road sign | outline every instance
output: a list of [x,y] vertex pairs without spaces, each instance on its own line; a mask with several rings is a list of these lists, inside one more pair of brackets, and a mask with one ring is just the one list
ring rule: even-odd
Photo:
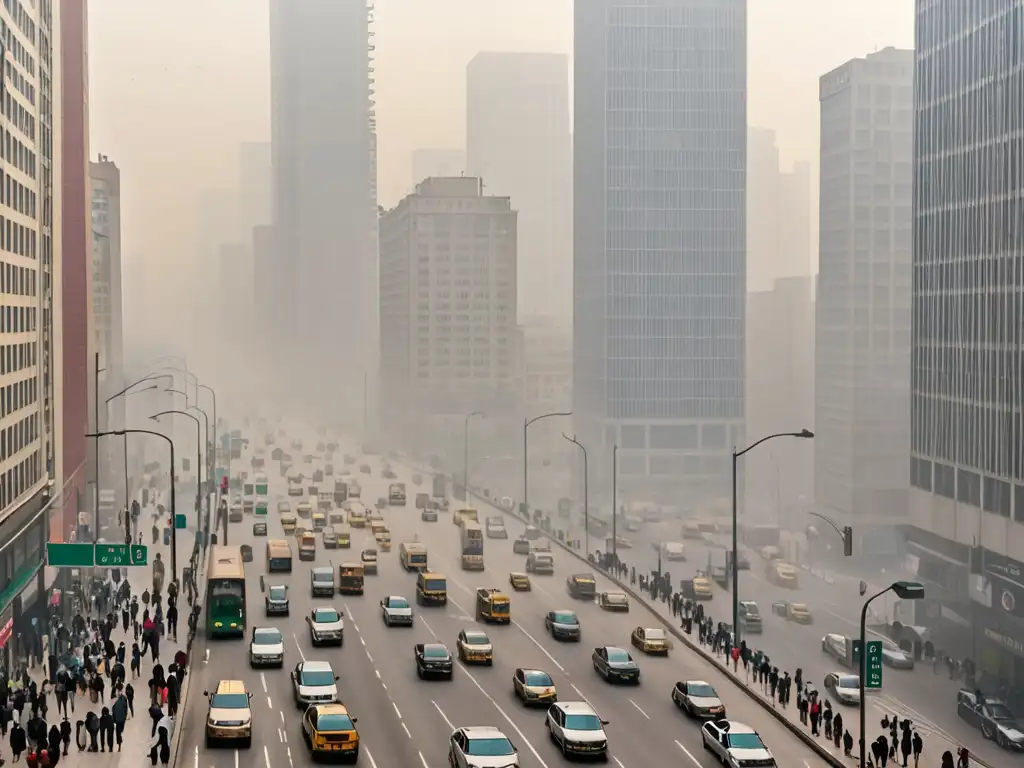
[[265,504],[257,504],[255,508],[255,514],[264,516],[268,515],[268,506]]
[[174,523],[175,529],[180,530],[184,530],[187,526],[186,519],[186,515],[182,513],[175,514]]
[[47,543],[47,562],[50,567],[92,567],[95,563],[95,546],[90,543]]
[[95,544],[95,562],[98,567],[117,567],[144,566],[148,564],[148,548],[144,545],[110,544]]
[[872,640],[867,642],[866,655],[866,678],[864,684],[866,689],[874,690],[882,687],[883,666],[882,657],[882,651],[883,645],[880,640]]

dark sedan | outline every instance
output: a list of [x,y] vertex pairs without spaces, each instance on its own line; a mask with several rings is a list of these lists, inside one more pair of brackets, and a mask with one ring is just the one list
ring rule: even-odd
[[594,669],[608,682],[613,683],[619,682],[637,685],[640,683],[640,672],[639,668],[629,652],[622,648],[607,646],[595,648],[592,657]]
[[581,638],[581,629],[578,617],[573,611],[561,610],[547,612],[545,619],[545,627],[554,639],[579,642]]
[[416,644],[414,650],[418,677],[423,678],[431,676],[438,676],[451,680],[453,676],[453,660],[452,655],[446,646],[441,643],[431,643],[429,644]]

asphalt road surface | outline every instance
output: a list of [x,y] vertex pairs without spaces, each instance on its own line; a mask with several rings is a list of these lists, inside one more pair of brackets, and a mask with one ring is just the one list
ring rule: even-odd
[[[206,660],[196,667],[196,690],[211,690],[219,679],[242,679],[253,694],[254,736],[251,750],[206,749],[203,736],[206,702],[202,696],[190,696],[180,751],[182,764],[196,768],[254,766],[289,768],[312,763],[301,736],[300,713],[293,702],[289,671],[301,660],[328,660],[336,671],[341,698],[357,718],[362,747],[360,763],[375,768],[418,765],[439,768],[447,764],[448,737],[455,726],[488,724],[499,727],[517,747],[522,766],[546,768],[566,762],[545,732],[543,709],[525,709],[513,695],[511,680],[517,666],[545,669],[555,680],[560,701],[588,700],[606,720],[611,762],[621,768],[666,764],[712,766],[711,756],[702,749],[698,724],[685,718],[669,700],[675,680],[702,679],[717,687],[731,717],[756,727],[782,766],[822,765],[822,760],[700,657],[677,647],[667,659],[636,655],[643,679],[639,687],[607,685],[593,670],[590,653],[597,644],[628,646],[631,630],[640,623],[657,626],[653,616],[636,605],[628,615],[602,612],[596,604],[573,601],[565,591],[566,576],[586,570],[577,560],[555,551],[556,574],[533,577],[533,592],[512,594],[512,624],[488,627],[473,620],[475,588],[485,585],[507,589],[509,572],[523,570],[525,557],[512,554],[512,541],[520,531],[510,522],[508,540],[485,540],[485,572],[460,571],[458,528],[443,514],[437,523],[422,523],[414,504],[416,488],[410,469],[394,463],[399,480],[407,484],[408,507],[383,510],[392,534],[393,552],[380,554],[379,576],[367,576],[365,595],[313,599],[309,594],[309,564],[294,559],[293,573],[267,576],[267,582],[289,585],[291,617],[265,619],[258,578],[265,570],[264,540],[251,537],[252,516],[231,527],[231,544],[251,543],[255,558],[247,567],[247,611],[249,627],[277,626],[286,637],[285,669],[257,671],[248,666],[248,640],[217,640],[198,645]],[[446,608],[416,608],[415,627],[387,629],[382,622],[379,601],[387,595],[401,595],[414,602],[415,578],[398,565],[398,545],[417,536],[427,548],[431,568],[448,576],[449,603]],[[416,676],[412,645],[438,640],[454,651],[457,633],[467,626],[486,630],[495,646],[493,667],[457,665],[453,681],[421,681]],[[345,642],[343,648],[313,649],[305,619],[314,606],[332,605],[345,613]],[[566,608],[578,611],[585,639],[579,644],[558,643],[545,633],[543,617],[547,611]],[[381,477],[382,457],[368,457],[373,475],[357,474],[368,507],[385,494],[390,481]],[[353,529],[351,550],[318,550],[315,565],[356,560],[370,536]],[[270,462],[270,538],[284,538],[276,514],[276,501],[285,494],[285,481],[275,476],[276,462]],[[615,588],[598,576],[598,591]],[[343,447],[334,458],[338,468]]]
[[[799,572],[799,590],[791,590],[768,583],[764,576],[765,562],[753,551],[745,550],[752,569],[739,573],[740,599],[757,601],[763,618],[764,634],[744,636],[750,646],[765,650],[779,671],[803,668],[804,678],[821,689],[825,674],[833,671],[850,672],[822,651],[822,637],[829,632],[854,637],[859,634],[859,614],[863,601],[859,594],[859,580],[836,575],[832,584],[806,571]],[[950,679],[944,666],[935,674],[930,663],[919,663],[913,671],[884,667],[882,690],[870,695],[869,722],[876,726],[884,713],[910,719],[922,734],[928,752],[929,736],[957,745],[967,746],[971,753],[993,766],[1011,758],[1011,753],[1002,750],[957,716],[956,693],[963,683]],[[618,552],[621,559],[646,574],[659,567],[655,546],[668,540],[684,543],[687,561],[661,563],[677,586],[680,579],[692,577],[698,569],[707,569],[710,550],[731,547],[730,535],[716,535],[704,540],[683,540],[679,521],[645,524],[639,532],[621,532],[633,545]],[[802,602],[810,605],[815,623],[809,626],[794,624],[772,614],[771,603],[778,601]],[[704,607],[713,620],[732,623],[731,593],[714,585],[714,599]],[[534,494],[531,486],[531,501],[545,510],[557,510],[557,497]],[[569,526],[572,537],[583,540],[582,523],[575,512]],[[499,478],[487,478],[492,495],[502,496],[507,492],[494,484]],[[604,549],[603,543],[591,538],[591,549]],[[554,528],[566,527],[567,521],[555,517]],[[857,708],[841,707],[845,719]],[[875,581],[885,584],[885,574],[876,574]],[[873,606],[884,603],[880,598]],[[517,486],[512,481],[509,491]]]

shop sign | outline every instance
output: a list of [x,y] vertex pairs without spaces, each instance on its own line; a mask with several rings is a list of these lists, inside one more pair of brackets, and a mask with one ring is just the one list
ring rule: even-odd
[[10,618],[0,629],[0,650],[4,647],[12,635],[14,624],[13,618]]
[[989,579],[991,586],[991,605],[995,609],[1019,619],[1024,620],[1024,567],[1019,563],[986,550],[984,556],[984,570]]
[[1024,640],[1004,634],[987,626],[984,630],[986,638],[1003,647],[1020,657],[1024,659]]

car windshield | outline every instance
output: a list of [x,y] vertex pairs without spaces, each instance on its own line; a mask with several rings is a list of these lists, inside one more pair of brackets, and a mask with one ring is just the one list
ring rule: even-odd
[[271,587],[269,591],[269,596],[272,601],[283,601],[287,598],[286,588],[282,586],[277,586],[275,587]]
[[320,716],[317,721],[317,730],[323,732],[352,731],[356,729],[351,719],[348,715],[334,714],[326,714]]
[[606,602],[613,604],[624,604],[628,601],[625,595],[620,593],[611,593],[606,595]]
[[717,693],[713,687],[707,684],[689,684],[688,691],[691,696],[709,698],[717,698]]
[[323,571],[317,570],[313,572],[313,580],[317,582],[329,582],[333,580],[333,570],[327,570]]
[[645,638],[648,640],[665,640],[666,636],[664,630],[658,629],[647,628],[645,631]]
[[618,663],[624,663],[632,661],[630,655],[624,650],[616,648],[609,648],[607,651],[607,657],[609,662]]
[[546,673],[539,671],[534,671],[525,673],[526,684],[530,686],[552,686],[553,682],[550,676]]
[[335,683],[333,671],[329,669],[325,670],[310,670],[304,669],[301,674],[301,684],[305,686],[329,686]]
[[577,617],[573,612],[567,611],[558,611],[554,613],[554,620],[556,623],[568,625],[575,625],[579,623]]
[[1013,714],[1004,704],[988,704],[989,713],[993,720],[1000,721],[1014,721],[1015,719]]
[[253,642],[262,645],[271,645],[283,643],[281,632],[274,628],[267,628],[265,629],[257,629],[254,631]]
[[330,609],[316,609],[314,616],[314,621],[321,623],[330,623],[337,622],[340,618],[336,610]]
[[755,604],[749,603],[745,605],[746,613],[750,616],[759,616],[759,607]]
[[247,693],[218,693],[213,696],[211,703],[211,707],[222,709],[247,709],[249,705],[249,699]]
[[565,728],[569,730],[584,731],[596,731],[602,728],[600,718],[593,714],[566,714]]
[[842,688],[859,689],[859,677],[855,675],[840,675],[838,679],[837,686]]
[[478,632],[466,633],[466,638],[465,642],[470,645],[485,645],[490,644],[490,641],[486,634]]
[[449,654],[446,648],[442,646],[426,646],[424,649],[424,657],[431,658],[447,658]]
[[397,608],[401,609],[408,608],[409,604],[407,600],[399,597],[400,598],[390,598],[388,604],[390,608]]
[[754,733],[738,733],[736,734],[729,734],[729,745],[731,748],[744,749],[764,749],[765,747],[758,734]]
[[491,757],[508,756],[513,755],[515,751],[507,738],[501,737],[493,738],[477,738],[468,740],[466,750],[466,754],[472,756],[486,756]]

